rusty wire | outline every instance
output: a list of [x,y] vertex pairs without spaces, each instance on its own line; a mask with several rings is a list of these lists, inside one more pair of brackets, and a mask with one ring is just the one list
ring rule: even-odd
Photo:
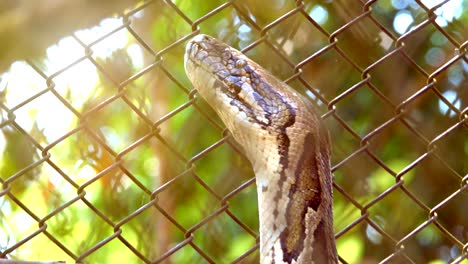
[[[228,143],[240,156],[241,151],[229,140],[229,134],[218,121],[197,104],[196,92],[191,87],[183,85],[166,67],[163,62],[166,53],[184,46],[188,39],[201,32],[200,26],[226,9],[232,9],[254,29],[259,32],[259,37],[241,50],[246,53],[265,44],[293,72],[284,80],[289,83],[300,83],[326,106],[326,111],[322,113],[325,120],[334,122],[360,144],[345,157],[331,165],[333,172],[341,172],[356,156],[365,155],[376,166],[381,168],[394,177],[394,184],[372,199],[364,202],[358,200],[345,188],[335,183],[335,196],[340,195],[361,215],[335,234],[338,241],[360,224],[370,225],[394,249],[385,253],[387,257],[377,260],[381,263],[416,263],[404,248],[406,244],[429,225],[435,226],[444,237],[459,249],[460,254],[453,259],[453,263],[461,263],[468,255],[467,241],[456,236],[439,221],[439,211],[456,198],[467,194],[468,178],[453,169],[436,150],[439,143],[454,132],[468,129],[468,107],[460,110],[441,93],[437,79],[455,63],[466,62],[467,41],[462,42],[436,23],[435,11],[447,1],[428,9],[420,0],[415,2],[427,15],[416,27],[398,37],[379,21],[372,8],[380,1],[361,2],[360,12],[334,31],[329,32],[312,19],[305,9],[308,3],[296,0],[295,7],[266,25],[261,25],[252,19],[240,1],[228,1],[195,20],[188,18],[178,6],[170,1],[163,2],[173,15],[185,21],[193,31],[157,52],[133,27],[132,20],[135,14],[157,1],[147,1],[140,6],[127,12],[122,16],[124,23],[119,27],[91,43],[84,43],[76,34],[72,37],[83,46],[85,55],[53,74],[47,74],[33,61],[27,63],[43,78],[47,86],[36,94],[31,94],[28,99],[13,107],[8,107],[2,103],[0,107],[8,115],[0,124],[0,129],[10,128],[21,133],[29,144],[40,151],[41,155],[37,160],[5,179],[0,179],[2,186],[0,197],[7,197],[38,223],[37,231],[24,237],[16,243],[0,250],[0,258],[6,258],[19,247],[27,247],[28,241],[41,234],[46,236],[67,255],[77,262],[85,262],[88,256],[98,251],[112,241],[119,241],[144,263],[161,263],[167,261],[171,256],[184,247],[190,247],[198,253],[205,262],[216,263],[215,259],[194,241],[198,230],[222,214],[226,215],[254,239],[258,239],[256,230],[244,222],[232,212],[229,203],[232,197],[254,185],[253,177],[223,195],[211,187],[196,173],[196,163],[211,152]],[[16,122],[15,111],[46,93],[51,93],[81,121],[75,128],[46,146],[38,142]],[[43,217],[36,216],[30,208],[11,192],[12,182],[21,181],[22,176],[43,164],[48,164],[75,189],[76,194]],[[70,249],[58,238],[51,233],[48,220],[80,200],[113,230],[112,234],[79,254]],[[83,113],[75,109],[55,88],[55,78],[82,61],[89,61],[117,88],[113,95]],[[82,133],[92,138],[97,145],[109,153],[114,162],[83,184],[78,184],[54,162],[50,151],[58,144],[70,137]],[[111,219],[86,197],[85,189],[117,167],[147,196],[145,204],[118,221]],[[154,58],[153,62],[123,81],[115,80],[93,56],[92,47],[119,30],[125,30],[132,35],[140,46]],[[131,83],[156,68],[176,83],[182,93],[186,94],[186,102],[154,121],[134,104],[126,92]],[[136,141],[117,152],[89,126],[89,118],[116,100],[123,100],[149,129]],[[185,166],[182,172],[156,189],[150,189],[137,178],[125,165],[124,158],[136,148],[154,139],[167,148],[173,157]],[[166,251],[154,256],[146,255],[122,235],[122,227],[150,208],[157,210],[166,220],[183,234],[184,239]],[[160,205],[161,195],[175,182],[189,176],[216,201],[218,207],[194,225],[188,228],[183,226]],[[172,142],[161,133],[161,125],[188,108],[194,108],[220,135],[217,141],[189,159],[180,153]],[[436,204],[428,204],[405,185],[405,175],[430,157],[444,163],[460,186]],[[351,69],[359,72],[361,78],[353,85],[330,97],[326,97],[311,86],[304,74],[304,67],[309,63],[334,51]],[[401,171],[395,171],[372,150],[370,142],[383,131],[398,122],[424,145],[425,150]],[[292,16],[300,16],[325,37],[329,42],[298,62],[291,60],[279,47],[272,30]],[[427,215],[427,219],[402,236],[393,236],[371,216],[371,209],[394,192],[399,192]],[[425,79],[425,85],[398,102],[384,94],[372,81],[374,76],[373,71],[387,61],[399,56]],[[339,45],[347,31],[364,20],[378,28],[396,44],[384,54],[364,67]],[[341,103],[366,86],[379,102],[393,109],[393,117],[380,119],[380,125],[363,134],[357,132],[338,112]],[[406,114],[407,106],[428,93],[442,101],[456,114],[458,121],[433,137],[427,137],[414,126]],[[409,55],[405,47],[411,37],[432,26],[448,40],[459,51],[438,68],[429,71],[424,68]],[[235,263],[241,263],[258,250],[258,243],[231,261]],[[348,263],[346,259],[340,257],[341,263]]]

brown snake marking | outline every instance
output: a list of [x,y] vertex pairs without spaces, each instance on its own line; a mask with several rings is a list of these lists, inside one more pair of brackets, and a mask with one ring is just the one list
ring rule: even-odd
[[330,147],[328,133],[315,113],[310,102],[240,52],[209,36],[197,35],[187,45],[185,59],[185,67],[187,75],[200,94],[216,112],[239,144],[243,147],[246,157],[251,161],[256,176],[259,207],[260,233],[260,263],[290,264],[295,263],[338,263],[333,230],[332,207],[332,175],[330,169]]

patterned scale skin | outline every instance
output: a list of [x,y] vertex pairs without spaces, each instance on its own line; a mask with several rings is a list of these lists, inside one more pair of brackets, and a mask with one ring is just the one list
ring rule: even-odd
[[332,189],[332,174],[330,168],[330,145],[328,133],[308,100],[237,50],[212,37],[201,34],[196,36],[187,44],[185,58],[185,68],[187,75],[198,92],[216,112],[229,130],[234,138],[243,148],[246,156],[252,164],[256,177],[259,208],[260,234],[260,264],[271,263],[338,263],[333,229],[332,208],[333,204]]

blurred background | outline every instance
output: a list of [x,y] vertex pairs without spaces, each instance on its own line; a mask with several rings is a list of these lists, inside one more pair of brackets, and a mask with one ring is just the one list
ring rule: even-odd
[[468,28],[468,2],[461,0],[384,0],[374,1],[352,0],[294,1],[290,0],[204,1],[125,1],[5,0],[0,6],[0,258],[42,261],[49,260],[89,263],[258,263],[258,227],[255,179],[249,163],[209,106],[197,95],[183,70],[183,56],[187,40],[199,33],[209,34],[240,50],[310,99],[316,105],[331,133],[334,180],[334,222],[340,263],[466,263],[468,231],[467,189],[468,155],[468,74],[467,44]]

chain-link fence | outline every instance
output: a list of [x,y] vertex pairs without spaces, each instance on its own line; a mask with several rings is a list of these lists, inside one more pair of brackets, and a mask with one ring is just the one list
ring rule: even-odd
[[466,2],[458,1],[202,1],[156,1],[146,1],[116,18],[108,19],[93,29],[78,31],[47,50],[47,57],[16,62],[0,78],[1,183],[0,198],[0,258],[42,261],[49,260],[94,263],[258,263],[258,224],[254,174],[239,148],[210,109],[197,95],[184,73],[183,58],[185,43],[198,33],[210,34],[238,48],[315,102],[330,131],[333,144],[334,214],[337,245],[341,263],[462,263],[468,254],[467,174],[468,166],[467,49]]

